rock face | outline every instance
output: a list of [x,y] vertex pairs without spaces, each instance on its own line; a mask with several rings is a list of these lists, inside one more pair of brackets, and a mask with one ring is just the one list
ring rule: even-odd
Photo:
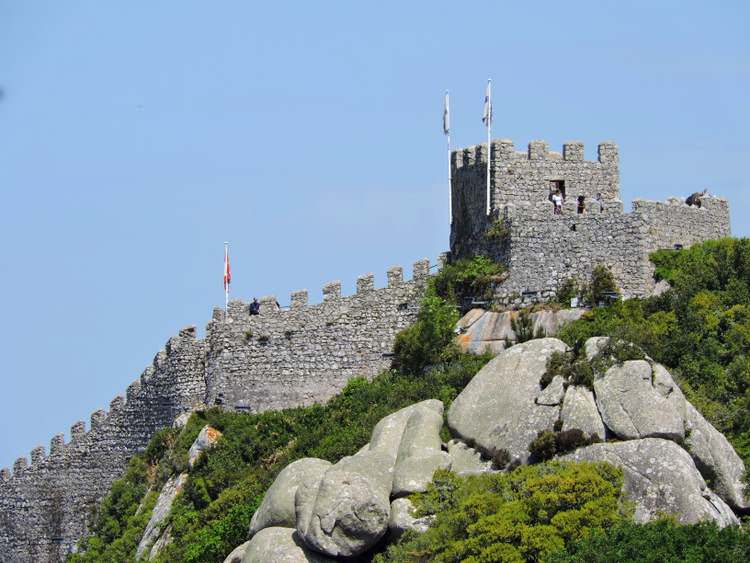
[[410,416],[405,427],[399,447],[395,468],[392,489],[392,496],[401,496],[417,492],[424,492],[431,481],[434,473],[437,469],[450,467],[450,456],[445,452],[441,451],[440,431],[443,425],[442,403],[439,410],[425,406],[415,409]]
[[745,509],[749,507],[745,494],[745,486],[743,482],[743,476],[745,472],[744,464],[725,437],[709,423],[705,419],[691,404],[686,404],[688,436],[686,440],[691,454],[698,468],[705,474],[713,476],[712,488],[729,504],[737,509]]
[[378,422],[372,432],[368,450],[374,451],[378,451],[392,458],[394,464],[398,455],[400,443],[409,418],[415,410],[422,409],[432,410],[442,416],[443,410],[443,405],[441,401],[432,399],[413,404],[385,417]]
[[549,384],[548,386],[543,389],[536,399],[536,403],[540,405],[551,406],[559,405],[563,399],[565,392],[565,380],[560,376],[555,376]]
[[648,437],[661,437],[680,440],[684,438],[684,428],[683,419],[674,400],[663,396],[652,384],[653,373],[651,364],[644,360],[632,360],[610,367],[603,377],[598,377],[594,382],[596,402],[605,425],[621,439],[636,439]]
[[261,504],[252,517],[249,533],[251,537],[262,529],[269,527],[294,527],[296,522],[295,509],[295,495],[299,487],[310,488],[316,487],[326,471],[333,464],[324,460],[313,458],[303,458],[288,465],[281,471],[266,493]]
[[241,563],[332,563],[334,560],[308,549],[303,545],[294,529],[278,527],[272,527],[262,530],[249,541],[245,550]]
[[191,446],[188,453],[189,463],[189,467],[192,468],[202,453],[214,446],[217,441],[221,437],[222,433],[209,425],[205,425],[194,442]]
[[482,459],[480,452],[470,447],[458,440],[450,440],[447,445],[448,451],[451,461],[450,470],[461,476],[486,472],[492,470],[492,463]]
[[226,558],[223,563],[242,563],[243,558],[250,543],[250,541],[247,541],[233,550]]
[[624,470],[624,491],[635,504],[635,519],[639,522],[645,522],[656,518],[662,513],[674,514],[682,523],[693,523],[705,520],[713,520],[720,526],[737,524],[738,520],[729,507],[708,488],[688,453],[672,441],[655,438],[647,438],[623,442],[595,444],[578,450],[561,459],[580,461],[606,461]]
[[397,539],[405,532],[410,530],[422,533],[426,532],[434,517],[429,517],[415,518],[413,514],[414,507],[411,501],[407,498],[401,498],[394,500],[391,504],[391,510],[389,522],[389,531],[391,539]]
[[597,408],[593,393],[587,387],[571,385],[566,389],[561,413],[562,429],[564,431],[577,428],[589,435],[596,434],[601,439],[605,439],[606,435],[604,424]]
[[[457,329],[461,332],[458,341],[461,348],[464,352],[482,353],[488,351],[497,354],[504,350],[509,342],[517,342],[517,337],[512,328],[512,321],[518,317],[518,311],[495,312],[482,309],[471,309],[457,324]],[[530,313],[534,331],[542,330],[546,336],[553,336],[565,325],[580,318],[586,311],[585,309],[565,309],[561,310],[544,310]]]
[[551,338],[544,338],[517,345],[501,353],[482,368],[453,402],[448,413],[448,426],[455,436],[470,444],[474,445],[488,456],[492,456],[500,450],[506,450],[515,461],[527,462],[529,455],[528,446],[541,430],[552,429],[559,416],[560,406],[537,405],[535,401],[541,390],[539,381],[546,369],[547,360],[554,351],[565,352],[568,348],[562,341]]
[[[158,539],[161,525],[169,514],[173,503],[177,495],[182,489],[188,477],[187,473],[183,473],[178,476],[171,477],[163,487],[152,512],[152,514],[137,548],[136,555],[136,559],[140,559],[146,553],[146,549],[151,547]],[[149,552],[148,560],[157,553],[155,552]]]
[[298,489],[295,500],[297,517],[296,528],[305,544],[326,555],[348,557],[360,554],[374,545],[387,531],[390,509],[390,495],[393,477],[391,458],[380,452],[372,450],[363,454],[344,458],[327,470],[317,488]]

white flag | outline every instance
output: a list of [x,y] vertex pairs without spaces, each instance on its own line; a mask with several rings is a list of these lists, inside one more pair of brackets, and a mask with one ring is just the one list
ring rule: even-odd
[[449,98],[449,94],[446,90],[444,101],[443,124],[443,130],[445,135],[450,135],[450,115]]
[[484,107],[482,120],[484,124],[488,126],[491,124],[493,115],[492,114],[491,89],[491,80],[488,80],[484,102]]

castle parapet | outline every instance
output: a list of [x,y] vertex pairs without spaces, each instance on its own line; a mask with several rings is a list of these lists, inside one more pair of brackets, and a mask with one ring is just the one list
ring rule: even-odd
[[413,280],[418,283],[424,283],[429,276],[430,263],[429,259],[422,259],[414,262],[413,267]]
[[64,434],[58,433],[51,438],[50,443],[50,456],[58,456],[64,454],[65,442]]
[[105,421],[107,417],[107,413],[103,410],[100,409],[91,414],[90,418],[90,422],[91,430],[95,430],[99,429],[103,426]]
[[14,476],[20,474],[29,467],[28,460],[25,456],[23,457],[19,457],[14,463],[13,468],[13,472]]
[[31,450],[30,454],[31,460],[31,466],[37,466],[43,462],[46,458],[46,454],[44,446],[40,445]]
[[0,469],[0,482],[4,482],[10,480],[11,476],[11,471],[7,468],[4,468]]
[[290,303],[290,307],[293,309],[300,309],[304,307],[308,304],[309,297],[308,292],[306,289],[291,292]]
[[[279,310],[278,302],[275,295],[268,295],[262,296],[259,300],[259,310],[260,314],[265,315],[271,314]],[[243,304],[242,309],[244,313],[247,307]]]
[[570,141],[563,144],[563,159],[567,161],[584,161],[584,144],[579,141]]
[[323,299],[324,302],[340,298],[341,296],[341,281],[333,281],[325,284],[322,289]]
[[387,283],[389,288],[393,288],[403,283],[403,268],[400,266],[394,266],[389,268],[387,272]]
[[126,401],[124,397],[119,395],[113,398],[109,406],[109,410],[110,416],[121,413],[125,405]]
[[372,291],[375,289],[374,274],[368,273],[358,277],[356,285],[358,294]]
[[528,147],[528,160],[541,160],[547,158],[549,150],[548,143],[545,141],[538,140],[529,142]]
[[601,164],[619,164],[619,151],[617,145],[611,141],[607,141],[599,144],[598,147],[598,159]]
[[85,421],[78,421],[72,425],[70,429],[71,442],[74,443],[79,441],[85,436],[86,432]]

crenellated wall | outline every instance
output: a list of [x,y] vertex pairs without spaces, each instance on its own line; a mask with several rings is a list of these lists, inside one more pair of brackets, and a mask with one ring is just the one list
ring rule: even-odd
[[207,365],[207,405],[219,404],[231,408],[252,411],[280,408],[291,405],[305,405],[325,400],[342,389],[350,377],[358,375],[373,376],[391,363],[390,354],[396,334],[415,320],[423,290],[429,271],[429,260],[414,263],[412,280],[404,281],[401,268],[392,268],[388,273],[388,286],[375,290],[373,274],[362,275],[357,281],[357,292],[350,296],[342,296],[340,282],[332,282],[322,287],[323,301],[315,305],[307,305],[307,292],[303,290],[292,293],[290,309],[278,310],[274,296],[261,298],[261,316],[250,316],[247,303],[231,302],[229,310],[230,323],[223,322],[224,310],[217,309],[207,329],[208,350]]
[[[584,160],[584,143],[573,141],[565,143],[562,152],[550,151],[546,141],[531,141],[524,152],[516,151],[513,141],[502,139],[491,142],[490,185],[492,218],[504,210],[527,212],[539,211],[552,214],[552,206],[549,200],[551,181],[564,181],[566,196],[565,211],[575,213],[577,196],[583,195],[589,203],[597,194],[601,192],[604,205],[608,210],[622,210],[619,191],[619,151],[615,144],[609,141],[598,144],[598,159],[594,161]],[[451,232],[451,250],[459,254],[470,254],[481,242],[481,236],[489,224],[486,212],[487,198],[486,182],[487,168],[487,143],[453,151],[451,155],[453,220]]]
[[396,333],[414,321],[430,268],[428,259],[415,262],[411,280],[404,280],[402,267],[393,267],[387,272],[388,286],[376,289],[372,273],[359,277],[355,295],[342,296],[339,281],[324,285],[322,303],[309,305],[307,290],[293,292],[289,309],[280,309],[272,295],[261,299],[261,315],[250,316],[247,302],[231,301],[226,321],[223,309],[216,309],[207,327],[206,339],[197,339],[194,326],[184,329],[164,346],[140,377],[129,386],[124,397],[115,397],[107,411],[98,410],[91,414],[88,431],[83,421],[76,422],[70,429],[71,440],[66,444],[63,433],[52,437],[48,456],[41,445],[31,451],[31,464],[25,456],[16,461],[12,470],[0,469],[0,562],[62,562],[89,527],[96,506],[125,468],[129,457],[143,449],[156,431],[171,424],[180,413],[210,405],[242,410],[257,411],[323,402],[341,390],[351,376],[372,376],[390,364],[390,354]]
[[[551,152],[544,141],[531,141],[526,152],[516,152],[511,141],[492,141],[491,180],[492,205],[490,215],[486,213],[486,145],[478,145],[452,153],[454,217],[451,232],[451,251],[455,257],[485,254],[509,266],[509,277],[497,288],[496,296],[502,304],[517,306],[550,298],[564,281],[570,278],[587,279],[595,265],[603,264],[611,269],[625,296],[646,296],[653,288],[653,266],[647,257],[654,250],[682,245],[686,247],[702,241],[731,235],[727,200],[706,196],[700,208],[686,205],[682,198],[671,198],[665,202],[634,200],[632,212],[625,214],[619,192],[619,150],[613,142],[598,144],[598,161],[584,161],[582,143],[572,142],[564,144],[562,153]],[[549,197],[551,180],[565,181],[567,199],[561,215],[555,215]],[[577,195],[585,196],[586,210],[582,215],[577,212]],[[597,192],[603,194],[601,211],[592,201]],[[502,225],[498,236],[487,236],[497,225]]]

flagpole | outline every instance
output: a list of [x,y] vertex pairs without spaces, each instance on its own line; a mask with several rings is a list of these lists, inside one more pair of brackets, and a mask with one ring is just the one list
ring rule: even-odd
[[452,180],[451,157],[451,148],[450,125],[450,112],[449,91],[446,89],[445,96],[445,114],[447,118],[444,115],[444,128],[447,139],[448,165],[448,184],[449,206],[449,224],[452,224]]
[[224,276],[225,302],[225,312],[224,319],[227,323],[228,315],[228,307],[229,285],[229,281],[227,278],[227,274],[229,266],[228,249],[229,242],[224,242],[225,250]]
[[486,188],[486,212],[489,216],[491,208],[490,193],[490,172],[491,150],[491,130],[492,114],[491,87],[492,80],[488,78],[488,85],[487,89],[488,95],[488,108],[487,131],[487,155]]

